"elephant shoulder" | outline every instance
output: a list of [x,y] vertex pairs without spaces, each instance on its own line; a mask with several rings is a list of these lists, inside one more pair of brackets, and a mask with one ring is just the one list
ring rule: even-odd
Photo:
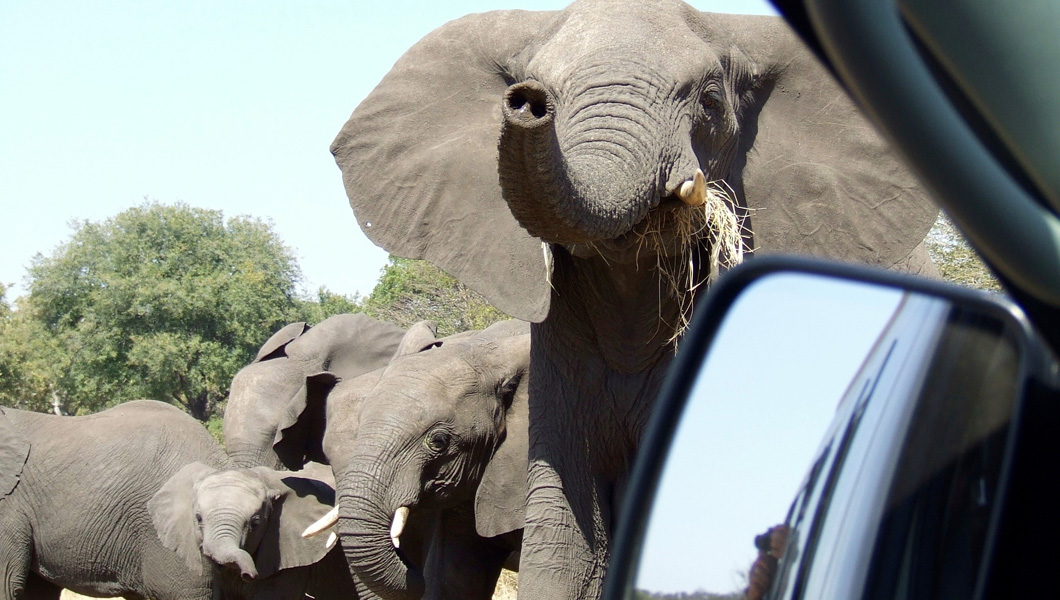
[[0,500],[13,493],[19,482],[30,451],[30,439],[14,424],[18,414],[22,412],[11,409],[0,408]]

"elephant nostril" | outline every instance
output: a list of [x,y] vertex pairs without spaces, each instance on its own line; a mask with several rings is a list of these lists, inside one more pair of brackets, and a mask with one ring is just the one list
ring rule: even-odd
[[505,102],[510,118],[525,121],[531,121],[547,117],[551,111],[551,104],[546,91],[542,85],[533,81],[527,81],[509,86],[505,96]]

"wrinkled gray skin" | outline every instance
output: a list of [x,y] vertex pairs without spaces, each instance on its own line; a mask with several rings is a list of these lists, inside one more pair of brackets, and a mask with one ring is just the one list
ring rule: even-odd
[[[600,595],[619,504],[646,420],[673,355],[682,309],[657,266],[674,272],[691,263],[693,272],[677,279],[681,293],[694,295],[682,282],[705,280],[710,240],[699,233],[678,237],[669,218],[691,210],[675,197],[697,169],[735,194],[736,211],[747,216],[745,244],[757,252],[798,252],[920,272],[933,272],[922,242],[938,210],[843,93],[779,18],[701,13],[676,0],[580,0],[561,12],[502,11],[468,16],[437,29],[408,51],[355,111],[332,145],[355,215],[367,235],[394,255],[429,259],[515,317],[533,321],[529,486],[520,578],[521,598],[594,598]],[[641,247],[637,240],[647,230],[658,230],[659,247]],[[542,241],[553,255],[552,278],[546,281]]]
[[[392,362],[384,369],[360,377],[341,381],[329,372],[309,377],[304,405],[292,405],[290,425],[284,428],[275,451],[292,466],[307,460],[328,461],[336,475],[339,540],[353,572],[372,594],[385,598],[490,598],[502,566],[521,541],[526,483],[528,370],[531,340],[527,323],[509,321],[478,331],[437,339],[428,322],[411,327]],[[409,509],[408,525],[400,537],[400,551],[395,550],[390,538],[392,518],[401,506]],[[325,427],[323,435],[297,435],[293,441],[284,436],[307,423]],[[321,440],[321,446],[304,446],[299,440]]]
[[302,598],[310,566],[325,558],[324,540],[303,540],[299,535],[305,521],[325,514],[334,495],[327,483],[269,469],[232,470],[221,448],[201,424],[171,405],[152,401],[134,401],[87,417],[64,417],[0,408],[0,578],[0,598],[58,598],[63,587],[88,595],[154,599],[267,598]]
[[245,467],[265,466],[280,469],[281,463],[272,449],[279,422],[288,404],[299,394],[304,392],[305,376],[323,371],[330,371],[341,377],[354,377],[386,366],[405,333],[400,327],[359,314],[343,314],[333,316],[312,327],[302,322],[290,324],[278,331],[262,346],[253,362],[239,371],[233,379],[224,417],[223,430],[226,450],[235,465]]

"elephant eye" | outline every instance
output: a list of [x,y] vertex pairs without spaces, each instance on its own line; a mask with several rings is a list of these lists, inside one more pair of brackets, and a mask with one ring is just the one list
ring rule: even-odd
[[262,519],[260,515],[255,515],[251,517],[250,521],[251,527],[255,528],[260,525]]
[[203,520],[201,513],[196,512],[195,515],[196,522],[201,525]]
[[450,442],[450,437],[449,433],[443,430],[437,429],[428,433],[424,441],[426,447],[433,452],[442,452],[447,448]]
[[720,94],[713,90],[706,90],[702,97],[702,103],[705,109],[712,112],[720,111],[722,104],[722,100]]

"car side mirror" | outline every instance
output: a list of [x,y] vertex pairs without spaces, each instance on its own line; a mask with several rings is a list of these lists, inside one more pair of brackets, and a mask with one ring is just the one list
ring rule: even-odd
[[708,598],[986,598],[1032,579],[1023,563],[1047,565],[1038,545],[1027,541],[1060,531],[1056,486],[1041,484],[1040,458],[1053,455],[1050,429],[1060,424],[1054,390],[1056,363],[1017,307],[1002,298],[899,274],[795,258],[758,258],[724,276],[710,292],[681,348],[645,435],[622,512],[605,598],[703,597]]

